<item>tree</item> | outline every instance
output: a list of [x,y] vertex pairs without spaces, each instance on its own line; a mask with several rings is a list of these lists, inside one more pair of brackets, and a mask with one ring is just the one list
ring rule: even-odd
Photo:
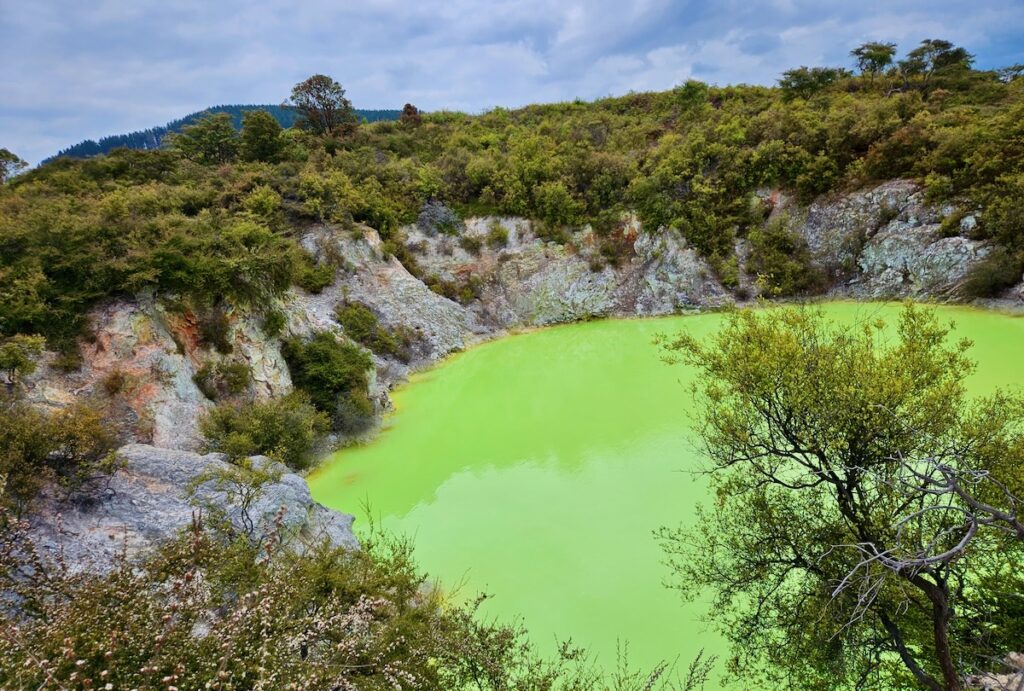
[[404,125],[412,127],[420,125],[422,121],[422,117],[418,108],[412,104],[408,103],[404,105],[399,121]]
[[36,360],[41,354],[45,345],[45,340],[42,336],[18,334],[0,342],[0,370],[6,378],[6,385],[9,391],[15,389],[22,376],[33,373],[36,368]]
[[276,161],[283,147],[282,128],[277,119],[266,110],[256,110],[244,113],[242,127],[240,135],[240,148],[242,157],[249,161],[257,161],[272,162]]
[[224,163],[231,161],[236,156],[238,149],[238,133],[235,129],[229,113],[218,113],[200,118],[195,124],[183,127],[181,133],[169,135],[170,147],[178,152],[187,159],[205,164]]
[[857,66],[862,74],[869,74],[872,80],[878,74],[892,63],[896,52],[896,44],[889,42],[868,42],[851,51],[851,55],[856,59]]
[[1024,398],[1002,394],[970,402],[963,384],[973,365],[965,355],[970,343],[948,344],[949,331],[925,310],[907,306],[894,333],[870,321],[852,329],[828,322],[813,308],[733,312],[722,331],[705,344],[685,335],[667,344],[669,353],[698,368],[699,429],[709,458],[714,504],[702,511],[696,529],[662,529],[661,536],[681,588],[692,596],[708,589],[715,595],[713,615],[733,645],[736,667],[797,688],[893,688],[962,689],[965,674],[1018,647],[1024,633],[1019,593],[1024,581],[1017,567],[1024,556],[1024,480],[1018,468],[1024,453]]
[[358,120],[350,102],[345,96],[345,91],[341,85],[326,75],[317,74],[295,85],[292,90],[290,102],[300,113],[301,118],[297,124],[302,128],[310,130],[318,134],[344,134],[354,129]]
[[951,42],[939,39],[924,39],[919,46],[908,53],[905,59],[897,63],[906,83],[913,76],[921,76],[925,87],[934,74],[956,68],[967,69],[972,65],[974,58],[965,48],[955,46]]
[[6,148],[0,148],[0,184],[4,183],[10,178],[28,166],[28,163]]
[[1024,75],[1024,64],[1019,63],[1006,67],[1000,68],[996,70],[997,75],[1000,81],[1004,83],[1009,83]]
[[779,80],[779,85],[787,98],[798,97],[807,98],[836,82],[850,76],[849,71],[841,68],[815,67],[813,68],[801,67],[786,71]]

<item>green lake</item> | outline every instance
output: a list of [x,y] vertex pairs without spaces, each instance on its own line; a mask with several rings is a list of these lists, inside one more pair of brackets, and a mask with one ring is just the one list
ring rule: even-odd
[[[477,346],[419,374],[393,393],[395,409],[373,443],[339,452],[309,479],[315,499],[331,507],[352,513],[365,525],[365,504],[383,529],[414,538],[419,565],[444,587],[469,597],[481,591],[494,595],[483,607],[486,616],[521,617],[539,648],[553,652],[556,641],[568,638],[591,649],[600,659],[614,665],[617,644],[628,641],[631,661],[642,665],[679,657],[683,668],[699,650],[725,655],[724,641],[707,625],[705,603],[683,603],[664,583],[669,574],[652,533],[658,526],[686,524],[693,519],[695,505],[706,500],[706,482],[691,472],[703,463],[691,429],[691,371],[662,363],[652,337],[684,330],[698,336],[714,332],[723,320],[719,313],[656,319],[595,321],[532,331]],[[942,307],[939,316],[956,323],[956,334],[974,340],[971,356],[980,363],[969,384],[975,394],[1024,383],[1024,318],[965,308]],[[833,319],[849,324],[882,318],[893,324],[901,307],[893,304],[840,302],[822,306]]]

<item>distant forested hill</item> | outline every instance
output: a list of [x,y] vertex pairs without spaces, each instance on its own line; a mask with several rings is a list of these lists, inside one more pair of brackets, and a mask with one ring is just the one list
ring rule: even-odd
[[[106,153],[117,148],[123,148],[147,150],[159,148],[163,137],[168,134],[178,132],[185,126],[191,124],[203,116],[218,113],[229,113],[232,117],[236,128],[240,128],[243,113],[254,110],[265,110],[273,114],[284,128],[293,126],[299,115],[290,107],[278,105],[221,105],[209,108],[170,122],[165,125],[131,133],[107,136],[97,140],[86,140],[60,151],[55,155],[43,161],[45,163],[58,157],[87,158]],[[357,110],[356,113],[359,118],[371,122],[386,120],[397,120],[401,114],[400,110]]]

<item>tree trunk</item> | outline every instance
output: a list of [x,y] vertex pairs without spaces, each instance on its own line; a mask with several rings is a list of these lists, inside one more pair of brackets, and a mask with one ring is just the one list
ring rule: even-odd
[[937,659],[941,668],[946,691],[962,691],[963,685],[954,663],[949,638],[949,624],[952,614],[945,589],[937,586],[933,590],[929,588],[928,595],[932,602],[933,608],[934,639]]

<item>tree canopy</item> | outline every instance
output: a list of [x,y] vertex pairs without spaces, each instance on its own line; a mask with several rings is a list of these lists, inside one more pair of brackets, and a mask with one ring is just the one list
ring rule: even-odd
[[290,102],[301,115],[299,126],[320,134],[337,134],[349,131],[358,123],[358,119],[349,100],[345,96],[345,90],[338,82],[325,75],[317,74],[295,85],[292,90]]
[[1024,640],[1024,579],[1018,567],[1024,557],[1024,481],[1018,469],[1024,454],[1024,398],[1003,392],[979,401],[967,398],[964,382],[972,370],[967,342],[949,343],[949,331],[928,310],[907,306],[894,330],[867,318],[852,330],[828,322],[812,307],[735,312],[718,335],[702,343],[686,335],[666,342],[669,354],[698,368],[699,431],[705,443],[715,501],[700,512],[696,527],[660,531],[680,588],[691,597],[708,590],[714,595],[713,616],[734,648],[733,670],[747,678],[802,688],[895,688],[962,689],[966,674],[985,669]]

